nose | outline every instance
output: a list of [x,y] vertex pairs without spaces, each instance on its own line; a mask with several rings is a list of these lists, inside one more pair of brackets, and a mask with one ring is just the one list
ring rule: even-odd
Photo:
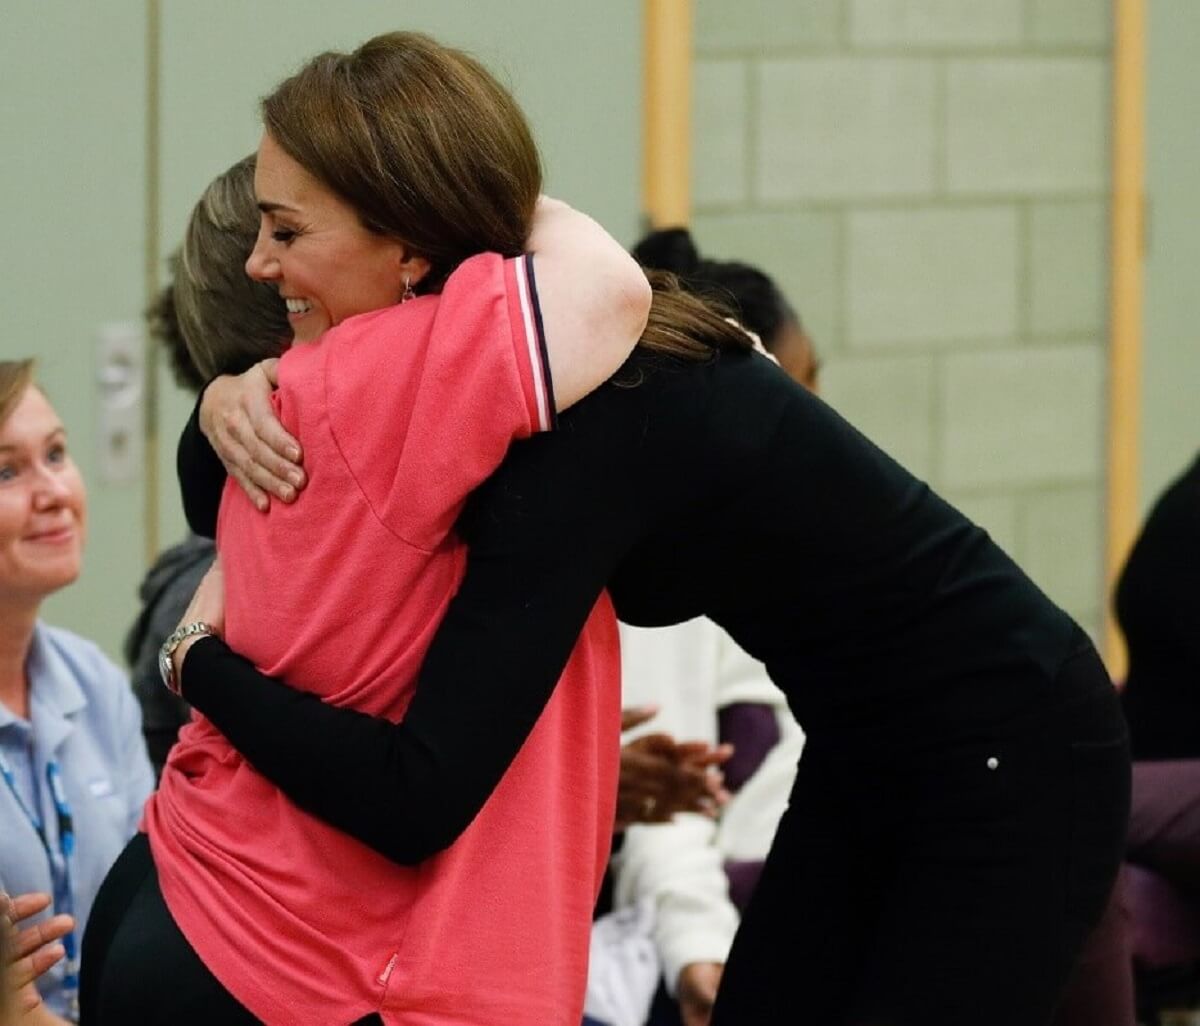
[[52,510],[63,504],[71,493],[68,483],[59,469],[48,467],[39,467],[36,476],[33,500],[36,508],[40,510]]
[[246,274],[251,278],[257,281],[273,281],[279,279],[279,267],[277,259],[270,252],[270,238],[265,228],[260,228],[253,248],[245,263]]

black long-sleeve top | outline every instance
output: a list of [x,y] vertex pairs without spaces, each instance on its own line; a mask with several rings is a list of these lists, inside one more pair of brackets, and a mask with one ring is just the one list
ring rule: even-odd
[[[500,469],[472,497],[458,527],[470,550],[466,574],[428,653],[411,706],[398,726],[330,705],[263,676],[216,639],[201,639],[188,654],[182,680],[184,693],[255,767],[300,805],[401,863],[418,861],[453,841],[482,806],[545,705],[589,610],[607,583],[621,619],[640,625],[665,625],[706,613],[767,668],[814,744],[824,737],[872,738],[873,747],[918,745],[954,724],[964,729],[1024,711],[1043,698],[1060,662],[1079,644],[1079,631],[988,538],[822,403],[757,354],[722,351],[706,362],[687,362],[639,350],[619,375],[561,417],[558,431],[515,444]],[[180,446],[180,470],[192,529],[212,531],[223,472],[192,421]]]
[[1200,457],[1156,501],[1121,573],[1115,593],[1116,613],[1128,645],[1129,669],[1123,699],[1135,759],[1175,759],[1200,757]]

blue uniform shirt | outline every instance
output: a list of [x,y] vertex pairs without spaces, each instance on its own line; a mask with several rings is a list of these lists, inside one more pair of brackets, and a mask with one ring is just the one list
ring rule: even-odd
[[[23,802],[40,816],[54,858],[61,858],[54,804],[47,783],[47,764],[56,760],[73,817],[76,848],[70,867],[77,935],[81,942],[94,899],[108,870],[136,830],[144,803],[155,783],[141,732],[140,712],[126,675],[92,643],[71,633],[38,622],[26,665],[30,682],[30,720],[21,719],[0,703],[0,749],[12,768]],[[54,883],[43,844],[7,786],[0,779],[0,881],[11,895],[37,891],[54,894]],[[49,1009],[61,1015],[66,1012],[61,999],[62,963],[39,980],[39,989]]]

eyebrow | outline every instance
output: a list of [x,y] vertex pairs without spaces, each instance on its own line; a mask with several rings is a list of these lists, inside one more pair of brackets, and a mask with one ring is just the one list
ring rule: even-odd
[[[66,432],[65,426],[59,424],[47,434],[42,442],[49,442],[57,436],[61,435],[65,436]],[[20,446],[9,444],[0,444],[0,452],[7,452],[19,450]]]
[[263,213],[269,214],[278,211],[299,212],[297,208],[276,202],[268,201],[259,201],[256,205],[258,210]]

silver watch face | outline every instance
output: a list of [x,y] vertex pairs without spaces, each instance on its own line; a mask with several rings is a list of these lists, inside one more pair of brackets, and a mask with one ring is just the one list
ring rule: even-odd
[[173,665],[170,657],[167,653],[165,644],[159,651],[158,659],[160,675],[164,684],[169,689],[174,690],[174,676]]

